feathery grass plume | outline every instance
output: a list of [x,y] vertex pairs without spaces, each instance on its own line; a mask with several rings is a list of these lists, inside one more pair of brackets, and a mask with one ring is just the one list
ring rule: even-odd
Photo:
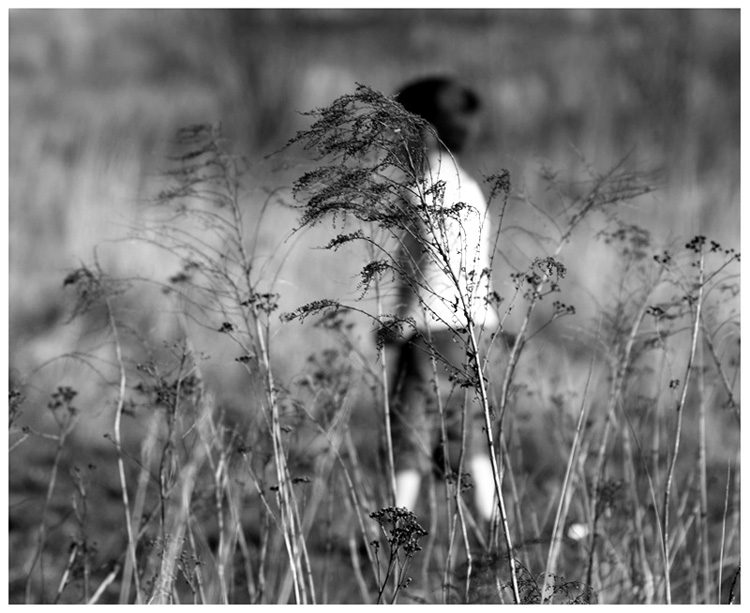
[[[489,228],[489,220],[464,202],[446,201],[445,181],[433,177],[424,136],[428,134],[440,140],[431,125],[407,111],[393,99],[361,84],[354,93],[337,98],[330,106],[310,112],[314,120],[310,128],[298,133],[287,145],[299,144],[312,153],[318,165],[295,180],[293,192],[301,211],[299,229],[314,226],[329,218],[334,227],[351,222],[359,225],[354,232],[341,232],[327,244],[329,249],[338,249],[342,244],[359,241],[366,245],[370,260],[361,270],[360,300],[374,287],[379,313],[366,313],[375,321],[377,349],[381,349],[408,325],[416,333],[419,328],[412,319],[381,312],[380,288],[394,278],[415,296],[424,315],[453,331],[463,345],[467,361],[465,372],[457,373],[455,365],[448,364],[454,386],[472,388],[470,393],[476,396],[484,414],[484,428],[507,549],[512,552],[494,449],[491,405],[484,370],[487,356],[480,354],[478,334],[482,332],[482,322],[475,317],[476,301],[487,301],[484,289],[490,286],[491,268],[475,269],[482,258],[469,238],[469,227]],[[395,497],[395,470],[390,428],[391,418],[384,362],[383,386],[385,435],[391,487]],[[419,275],[415,254],[420,254],[447,277],[450,288],[442,292],[426,275]],[[493,196],[501,196],[503,214],[510,189],[508,172],[488,176]],[[456,517],[470,558],[460,487],[453,487]],[[429,350],[433,366],[434,388],[438,390],[438,362],[442,368],[443,357],[433,347]],[[329,305],[316,302],[299,308],[297,314],[304,314]],[[402,245],[413,261],[400,256],[389,244]],[[508,556],[514,582],[513,555]],[[442,444],[448,444],[443,423]],[[445,164],[450,164],[450,152],[445,152]],[[439,408],[441,423],[446,419],[443,409]],[[428,333],[424,340],[432,346]],[[468,407],[464,402],[464,420]]]
[[[177,139],[176,167],[167,173],[173,184],[158,196],[156,206],[167,213],[162,223],[154,226],[149,240],[182,259],[183,269],[170,279],[169,291],[176,296],[185,316],[207,329],[226,335],[239,351],[235,361],[247,372],[250,389],[257,389],[256,406],[247,406],[249,422],[255,429],[257,450],[266,449],[270,455],[275,476],[276,510],[268,509],[281,531],[288,565],[278,599],[284,603],[288,598],[287,591],[293,590],[296,603],[315,602],[315,593],[297,495],[293,486],[299,482],[289,471],[290,448],[282,413],[286,392],[275,380],[270,354],[271,317],[277,309],[279,297],[263,270],[257,270],[246,232],[243,214],[243,196],[248,167],[246,159],[229,153],[219,125],[195,125],[181,130]],[[227,557],[223,547],[219,557]]]

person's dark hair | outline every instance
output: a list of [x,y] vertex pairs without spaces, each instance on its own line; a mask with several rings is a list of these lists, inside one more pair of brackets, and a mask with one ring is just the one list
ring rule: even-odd
[[412,82],[401,88],[395,98],[405,109],[429,122],[435,129],[439,138],[448,149],[457,153],[463,149],[474,130],[480,108],[480,101],[476,93],[453,79],[442,77],[431,77]]

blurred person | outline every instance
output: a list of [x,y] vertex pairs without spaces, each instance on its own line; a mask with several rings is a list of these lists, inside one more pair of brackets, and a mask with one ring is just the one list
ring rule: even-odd
[[[461,369],[467,366],[466,330],[467,322],[461,306],[467,298],[477,335],[482,328],[488,333],[499,326],[498,316],[487,300],[489,289],[488,271],[491,265],[492,245],[486,199],[477,182],[465,172],[456,159],[470,146],[479,129],[480,100],[475,93],[455,80],[440,77],[423,79],[406,85],[396,94],[396,100],[410,112],[429,122],[435,131],[423,134],[421,144],[425,152],[423,172],[425,193],[420,196],[429,203],[444,207],[465,204],[458,215],[443,216],[421,224],[422,237],[403,236],[400,260],[419,287],[417,291],[405,280],[401,282],[398,293],[398,315],[413,318],[416,329],[398,344],[397,368],[393,391],[392,426],[396,488],[396,506],[414,510],[423,478],[435,466],[442,468],[440,437],[441,426],[434,386],[433,354],[437,356],[438,390],[444,409],[447,437],[448,464],[453,472],[457,471],[460,451],[464,449],[463,470],[471,474],[475,507],[482,519],[490,520],[495,504],[494,480],[485,436],[483,415],[473,389],[466,390],[449,380],[450,367]],[[425,253],[425,243],[445,246],[450,270]],[[442,185],[442,199],[429,191],[433,185]],[[464,403],[467,403],[466,422],[462,427]],[[416,195],[405,199],[415,204]]]

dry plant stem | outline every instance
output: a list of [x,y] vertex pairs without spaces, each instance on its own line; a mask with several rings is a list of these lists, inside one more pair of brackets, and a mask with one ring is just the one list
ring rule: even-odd
[[230,506],[232,517],[232,522],[236,529],[236,537],[244,565],[244,569],[248,599],[252,603],[257,602],[258,587],[257,586],[252,564],[252,559],[240,518],[239,510],[243,506],[240,502],[234,501]]
[[[297,506],[289,474],[284,451],[276,389],[271,367],[268,347],[266,342],[267,331],[263,329],[259,308],[254,302],[252,309],[252,317],[254,325],[255,339],[258,344],[265,380],[265,391],[271,415],[271,434],[277,481],[277,498],[281,515],[281,526],[290,566],[289,570],[295,593],[296,602],[301,604],[315,601],[311,574],[308,563],[303,569],[303,562],[307,560],[297,515]],[[233,163],[231,176],[225,177],[225,187],[230,195],[229,202],[233,217],[232,228],[236,235],[235,244],[238,251],[245,286],[252,296],[254,286],[250,274],[253,262],[244,248],[243,223],[239,204],[240,200],[236,166]],[[254,328],[248,325],[249,331]]]
[[670,575],[671,569],[669,533],[669,515],[671,491],[675,468],[681,440],[684,408],[686,404],[688,388],[696,352],[700,328],[704,286],[704,256],[702,250],[699,259],[698,293],[696,298],[693,331],[692,329],[691,347],[683,383],[681,396],[677,409],[677,423],[674,435],[674,442],[667,472],[667,477],[665,487],[663,509],[663,546],[665,562],[664,574],[667,604],[672,604]]
[[740,422],[740,409],[739,404],[735,397],[730,383],[722,366],[712,338],[708,331],[706,324],[701,313],[701,326],[703,333],[702,337],[706,342],[720,378],[720,380],[728,396],[727,401],[732,408],[734,414],[739,425]]
[[[78,551],[78,547],[76,543],[74,543],[71,549],[67,564],[61,577],[53,604],[57,604],[64,590],[67,585],[70,574],[70,571],[76,558]],[[84,597],[88,598],[87,593]]]
[[517,579],[513,545],[507,518],[495,447],[493,437],[492,419],[490,406],[485,383],[484,374],[479,361],[479,349],[475,332],[472,326],[469,326],[470,349],[475,358],[473,362],[475,366],[478,384],[478,390],[483,411],[486,441],[491,464],[501,523],[508,556],[508,564],[515,604],[521,603]]
[[[388,377],[388,367],[385,349],[380,354],[382,387],[385,436],[389,477],[390,497],[391,505],[396,505],[396,487],[395,464],[391,426],[390,388]],[[375,285],[376,299],[378,319],[382,321],[383,313],[379,279],[376,279]],[[372,244],[368,242],[368,249],[372,258]]]
[[[651,506],[654,511],[657,527],[661,529],[654,483],[647,461],[634,426],[625,412],[625,417],[630,430],[624,430],[623,436],[624,446],[626,450],[625,454],[629,461],[625,465],[627,470],[626,478],[630,484],[632,495],[632,500],[638,501],[636,456],[632,453],[630,441],[631,434],[634,439],[642,462],[648,483]],[[653,604],[654,596],[654,574],[649,563],[649,558],[646,547],[642,505],[638,503],[633,517],[635,537],[637,541],[640,562],[644,578],[643,582],[646,592],[644,604]]]
[[[464,601],[468,603],[470,594],[470,586],[472,577],[473,557],[471,550],[466,523],[464,504],[459,490],[456,494],[456,498],[458,522],[466,554],[466,576],[464,592]],[[460,475],[458,476],[460,489]]]
[[352,563],[352,569],[354,573],[360,593],[363,602],[371,602],[371,595],[360,567],[359,556],[357,549],[356,539],[352,533],[348,540],[349,550]]
[[[430,513],[429,514],[429,525],[427,539],[423,550],[421,576],[422,585],[429,586],[429,571],[431,562],[437,557],[435,549],[437,538],[437,528],[438,524],[436,484],[434,478],[428,482],[428,497]],[[446,604],[444,593],[442,604]]]
[[378,587],[378,593],[376,601],[376,604],[380,604],[385,585],[383,581],[380,567],[379,554],[379,550],[376,550],[375,555],[376,560],[375,577],[376,583]]
[[[508,484],[510,491],[511,499],[514,510],[514,526],[517,534],[521,536],[525,534],[524,519],[518,487],[514,474],[513,466],[508,448],[504,438],[500,438],[499,443],[502,460],[500,475],[500,481]],[[499,521],[499,516],[493,516],[493,528],[494,533],[490,542],[497,541],[497,532]],[[528,556],[528,550],[525,549],[523,553],[527,559],[526,568],[530,567]]]
[[[663,542],[663,528],[660,517],[656,491],[657,487],[653,474],[657,470],[659,465],[658,456],[660,447],[659,422],[659,416],[655,420],[650,463],[646,453],[642,447],[640,441],[636,435],[634,426],[629,419],[627,420],[638,447],[649,489],[649,495],[656,525],[658,532],[659,542]],[[656,595],[654,575],[649,566],[647,557],[644,552],[642,563],[650,585],[649,592],[650,599],[646,604],[651,604]],[[640,522],[640,516],[636,518],[636,529],[639,533],[639,542],[644,541],[644,534]],[[640,544],[641,551],[645,550],[645,544]],[[659,548],[663,559],[664,555],[663,548]]]
[[[464,595],[464,601],[468,603],[469,597],[473,563],[473,556],[469,542],[463,497],[463,470],[466,445],[466,422],[468,406],[468,392],[464,390],[463,397],[461,420],[461,442],[455,478],[453,497],[456,511],[455,515],[458,529],[462,537],[466,556],[466,577]],[[441,426],[443,431],[445,470],[450,470],[447,442],[447,435],[444,410],[441,414]],[[446,566],[446,574],[451,566],[449,555]],[[433,369],[437,369],[433,356]],[[447,573],[445,579],[447,584]]]
[[318,476],[313,483],[312,492],[306,499],[304,516],[301,523],[303,537],[307,538],[314,523],[320,506],[326,494],[331,497],[332,492],[330,488],[330,484],[334,463],[338,461],[342,467],[349,487],[353,487],[345,465],[338,451],[342,443],[343,435],[338,431],[342,424],[346,424],[349,412],[348,408],[344,407],[337,417],[337,422],[332,427],[333,433],[328,432],[321,424],[317,423],[314,417],[306,411],[311,422],[316,426],[318,431],[325,439],[328,445],[324,458],[319,462],[315,472]]
[[[477,389],[475,390],[478,395],[482,409],[485,429],[486,441],[493,474],[495,490],[498,500],[500,516],[506,546],[508,553],[508,561],[515,603],[520,603],[520,594],[518,589],[513,548],[502,491],[500,476],[492,433],[492,417],[480,355],[471,309],[467,296],[460,291],[461,309],[467,322],[468,336],[468,354],[474,358],[470,361],[477,380]],[[437,243],[437,259],[446,264],[446,271],[450,276],[453,284],[460,289],[461,285],[455,273],[450,266],[450,258],[444,246]],[[507,383],[507,379],[504,384],[504,389]],[[503,390],[507,395],[507,389]]]
[[[287,478],[286,459],[282,447],[282,441],[278,409],[273,391],[266,390],[268,394],[273,398],[271,406],[272,420],[272,429],[271,433],[277,482],[276,494],[280,512],[280,526],[289,562],[289,569],[297,603],[301,604],[306,603],[304,584],[301,577],[300,557],[294,523],[294,517],[291,510],[290,482]],[[279,600],[279,604],[284,604],[286,599],[283,590]]]
[[[493,437],[492,416],[480,355],[472,311],[469,302],[469,297],[460,292],[461,310],[467,323],[468,335],[468,354],[472,356],[471,363],[477,382],[476,391],[482,408],[485,430],[486,442],[492,470],[496,495],[498,499],[499,514],[508,555],[508,563],[515,604],[520,604],[520,594],[516,574],[514,553],[503,495],[499,469]],[[450,266],[450,258],[442,245],[437,244],[440,260],[446,264],[446,271],[450,275],[452,283],[460,290],[461,284],[455,273]],[[512,369],[506,375],[503,387],[503,396],[500,416],[501,420],[509,388],[507,376],[512,374]],[[519,340],[524,335],[520,332],[513,349],[519,348]],[[525,325],[528,325],[532,304],[527,314]],[[558,252],[561,248],[562,243],[558,247]],[[514,363],[516,358],[510,359]]]
[[573,442],[569,455],[556,515],[553,527],[550,547],[549,547],[542,589],[542,596],[547,592],[550,576],[556,572],[556,566],[562,540],[562,531],[572,495],[570,490],[573,468],[577,460],[586,412],[588,396],[588,392],[593,370],[593,356],[592,358],[584,390],[577,424]]
[[[591,211],[603,206],[650,192],[653,188],[646,186],[630,187],[635,191],[622,193],[616,192],[611,195],[605,195],[604,199],[600,200],[601,192],[609,180],[613,178],[626,161],[627,156],[605,174],[599,177],[590,189],[586,196],[576,201],[582,205],[569,219],[566,229],[560,232],[560,237],[551,258],[556,259],[578,225]],[[533,293],[533,297],[528,306],[510,353],[501,391],[499,415],[500,431],[502,431],[502,423],[508,398],[509,389],[512,381],[514,372],[530,321],[531,314],[538,300],[539,293],[550,276],[544,273]]]
[[[212,419],[209,423],[214,438],[217,442],[219,457],[217,465],[214,469],[215,481],[215,502],[220,534],[220,540],[217,565],[221,581],[222,598],[228,605],[232,600],[233,583],[232,579],[234,567],[233,560],[233,554],[238,546],[242,531],[242,524],[239,517],[238,506],[229,469],[230,463],[231,444],[223,444],[222,433],[217,431]],[[196,573],[200,588],[200,567],[196,567]],[[224,506],[231,520],[227,522],[224,517]],[[252,586],[252,576],[248,575],[248,587]],[[210,446],[206,451],[210,459]]]
[[[637,333],[647,312],[649,291],[645,294],[640,308],[635,317],[623,349],[614,368],[614,373],[610,387],[604,429],[600,442],[594,476],[593,494],[591,501],[592,533],[586,583],[592,588],[593,569],[595,565],[596,547],[598,536],[596,525],[598,518],[599,493],[603,476],[606,457],[606,451],[611,430],[616,419],[616,410],[627,371],[633,347]],[[663,529],[660,523],[658,528]]]
[[721,591],[723,570],[726,538],[726,529],[729,501],[729,497],[731,478],[731,465],[729,461],[727,463],[727,478],[725,492],[724,509],[722,517],[722,531],[719,560],[718,579],[718,586],[717,603],[721,604]]
[[381,574],[380,565],[378,563],[377,582],[379,586],[377,595],[376,604],[381,604],[386,587],[394,565],[394,555],[391,551],[384,578]]
[[57,446],[48,485],[37,538],[38,544],[27,574],[25,589],[25,600],[27,604],[30,603],[31,595],[31,588],[33,572],[38,562],[42,569],[41,573],[42,581],[44,580],[43,563],[44,550],[46,543],[46,524],[47,516],[53,493],[55,488],[59,466],[67,437],[72,431],[76,421],[76,416],[69,413],[67,419],[58,436],[50,438],[57,441]]
[[107,588],[115,579],[120,570],[119,565],[116,565],[111,572],[110,572],[91,598],[87,602],[86,604],[91,605],[96,604],[101,596]]
[[153,593],[147,604],[174,604],[174,586],[176,578],[177,561],[181,554],[183,541],[190,518],[190,507],[197,474],[205,459],[202,445],[197,445],[187,464],[183,467],[178,476],[179,500],[173,500],[167,515],[167,524],[164,529],[168,537],[163,554],[158,577]]
[[464,460],[466,443],[466,417],[468,406],[468,392],[465,392],[462,410],[461,425],[461,445],[459,455],[455,491],[455,500],[457,515],[466,554],[466,576],[464,601],[468,603],[470,591],[470,583],[472,575],[473,557],[469,541],[462,493],[463,464]]
[[[215,466],[211,454],[211,449],[209,441],[204,441],[206,448],[206,456],[211,466],[214,478],[214,503],[219,539],[217,557],[217,570],[221,604],[229,604],[229,598],[226,573],[227,560],[232,547],[227,541],[224,518],[224,507],[223,502],[226,491],[226,465],[225,456],[221,454]],[[212,440],[221,440],[212,426],[211,430]]]
[[[532,299],[528,305],[511,350],[503,377],[503,383],[500,395],[500,402],[498,422],[498,430],[502,433],[503,424],[505,412],[507,406],[512,380],[524,341],[525,337],[537,299],[536,297],[541,290],[548,277],[545,273],[542,279],[534,290]],[[562,242],[556,250],[554,257],[556,257],[562,246]]]
[[[257,339],[260,346],[266,380],[265,384],[267,397],[271,412],[272,440],[277,479],[277,499],[281,514],[281,526],[290,564],[289,569],[295,592],[296,603],[307,605],[309,598],[314,605],[314,591],[312,587],[312,577],[308,564],[306,569],[302,567],[307,558],[297,512],[297,505],[286,461],[279,412],[279,406],[264,332],[261,327],[259,316],[256,310],[255,316]],[[282,593],[280,601],[285,602],[287,597]],[[309,594],[308,587],[303,576],[306,575],[309,582]]]
[[[692,527],[695,521],[695,513],[688,510],[688,506],[692,499],[692,493],[694,486],[693,479],[695,475],[692,473],[689,480],[685,485],[685,491],[682,495],[675,515],[680,518],[687,517],[684,521],[678,524],[676,533],[672,535],[670,542],[671,555],[669,560],[670,564],[674,564],[679,550],[688,541]],[[688,565],[692,564],[693,560],[689,559],[684,562]]]
[[307,590],[303,575],[302,560],[298,527],[293,507],[293,496],[291,482],[282,445],[283,445],[277,404],[271,407],[272,413],[272,438],[277,480],[277,500],[280,511],[280,525],[289,561],[288,576],[291,583],[291,588],[286,587],[290,584],[286,580],[280,592],[278,600],[278,604],[286,604],[289,596],[289,590],[293,588],[297,604],[307,604],[308,597]]
[[120,481],[128,542],[129,555],[132,564],[133,580],[136,592],[136,604],[142,604],[142,597],[139,579],[136,550],[137,541],[134,537],[127,486],[121,438],[121,423],[125,400],[127,378],[117,324],[115,319],[112,304],[108,298],[105,302],[114,343],[114,347],[119,371],[119,386],[113,433],[117,456],[118,469]]
[[254,472],[248,458],[243,453],[243,457],[248,467],[248,471],[252,479],[259,497],[262,504],[262,518],[263,524],[260,534],[260,551],[258,554],[258,578],[257,582],[258,588],[254,602],[256,604],[266,604],[266,587],[268,583],[266,576],[266,570],[271,532],[270,527],[272,522],[278,527],[278,521],[271,510],[271,507],[267,500],[261,484]]
[[299,505],[292,490],[293,501],[293,505],[292,509],[298,534],[302,570],[306,578],[309,591],[310,604],[316,604],[316,599],[313,580],[312,567],[310,561],[310,557],[307,548],[306,536],[302,527],[302,519],[299,513]]
[[396,488],[395,465],[392,438],[391,425],[391,410],[389,396],[389,385],[387,368],[388,368],[385,352],[381,352],[381,357],[383,389],[383,414],[385,433],[389,479],[389,496],[391,504],[395,505],[396,497]]
[[373,572],[374,577],[377,572],[377,561],[370,545],[370,540],[363,519],[366,514],[367,505],[363,504],[362,493],[366,492],[365,482],[362,476],[362,470],[358,458],[356,447],[351,435],[351,431],[347,429],[344,436],[344,442],[347,454],[351,462],[351,467],[344,470],[344,475],[347,482],[347,487],[352,505],[355,510],[355,514],[360,532],[362,537]]
[[[283,442],[276,394],[263,332],[260,328],[260,322],[256,312],[257,338],[260,344],[266,379],[266,392],[271,409],[272,427],[272,439],[277,480],[278,484],[276,492],[280,511],[280,525],[290,564],[288,571],[297,603],[305,605],[310,597],[314,605],[314,592],[312,586],[312,575],[297,510],[297,506],[283,448]],[[289,582],[286,580],[279,597],[279,603],[285,603],[289,596]],[[309,586],[305,582],[306,578],[309,582]]]
[[[437,365],[438,359],[430,331],[428,328],[427,333],[427,341],[430,353],[430,362],[432,370],[432,378],[431,382],[439,416],[440,440],[443,464],[442,468],[443,474],[447,477],[444,481],[446,523],[448,527],[448,549],[443,571],[442,592],[443,603],[447,603],[448,594],[447,590],[450,584],[450,577],[455,546],[456,520],[455,516],[451,511],[451,493],[447,478],[451,471],[449,453],[444,400],[440,391],[440,383]],[[460,503],[460,483],[456,487],[454,499],[457,510]],[[463,444],[459,461],[460,465],[463,458]],[[459,465],[458,478],[460,482],[461,469]]]
[[[351,442],[349,437],[348,424],[350,409],[347,407],[338,414],[336,423],[332,426],[333,436],[311,417],[311,421],[316,424],[320,433],[324,436],[329,445],[329,450],[324,462],[324,467],[319,473],[331,475],[334,461],[341,465],[342,472],[350,498],[349,504],[355,513],[360,531],[367,546],[366,550],[371,564],[375,564],[367,538],[367,533],[362,518],[363,505],[349,469],[341,456],[340,449],[343,442]],[[315,513],[325,493],[330,491],[324,485],[316,487],[306,505],[306,512],[302,525],[303,534],[306,538],[315,520]],[[323,482],[322,478],[319,482]]]
[[258,557],[258,590],[257,603],[265,603],[267,599],[267,590],[268,580],[266,574],[269,548],[270,534],[270,526],[273,516],[262,494],[260,498],[264,501],[263,514],[263,528],[261,532],[261,542],[260,551]]
[[[193,592],[194,604],[208,604],[209,602],[205,592],[200,565],[196,564],[193,572],[194,574],[194,579],[197,586],[197,592],[191,582],[190,587]],[[187,528],[187,534],[190,547],[193,553],[193,557],[197,560],[199,557],[194,531],[192,525],[193,521],[189,521]]]
[[390,604],[396,604],[397,599],[401,588],[405,583],[407,576],[406,574],[410,565],[411,557],[408,556],[404,561],[398,572],[396,576],[396,587],[392,596]]
[[730,592],[728,597],[727,604],[734,604],[735,598],[735,589],[740,573],[740,567],[738,563],[738,565],[730,588]]
[[[472,555],[469,543],[461,490],[461,469],[457,473],[452,496],[449,488],[446,483],[446,510],[448,525],[448,547],[443,574],[443,602],[447,604],[448,591],[451,575],[454,570],[453,558],[456,547],[456,535],[461,534],[467,559],[465,591],[464,598],[468,601],[472,563]],[[455,512],[451,512],[451,503],[455,504]]]
[[[136,528],[141,525],[147,490],[150,478],[150,467],[154,454],[159,418],[157,412],[153,412],[146,427],[146,438],[141,447],[141,470],[139,476],[132,516],[133,527]],[[123,570],[123,578],[120,588],[119,604],[128,604],[131,584],[130,578],[134,570],[133,559],[132,555],[126,555]],[[137,535],[135,541],[139,541]]]
[[[699,429],[698,442],[699,446],[698,453],[700,500],[700,522],[699,527],[700,531],[703,578],[703,604],[710,604],[710,559],[708,521],[708,496],[707,473],[706,432],[706,404],[704,378],[703,372],[698,372],[697,389]],[[702,359],[703,353],[701,345],[698,350]]]
[[455,514],[451,513],[450,506],[450,494],[446,488],[446,497],[447,501],[446,510],[448,525],[448,550],[446,553],[445,564],[443,569],[442,588],[442,593],[443,603],[447,605],[448,599],[448,591],[451,586],[450,578],[452,573],[453,567],[452,562],[455,550],[456,544],[457,521],[455,519]]
[[27,432],[25,432],[19,439],[11,444],[8,450],[9,454],[16,448],[24,442],[31,435]]

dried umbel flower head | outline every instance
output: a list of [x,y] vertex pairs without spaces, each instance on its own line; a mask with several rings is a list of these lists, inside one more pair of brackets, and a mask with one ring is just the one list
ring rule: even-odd
[[402,547],[405,554],[409,556],[422,549],[418,542],[420,538],[428,534],[420,525],[414,513],[405,508],[395,507],[386,507],[370,514],[371,518],[375,519],[380,525],[393,552]]

